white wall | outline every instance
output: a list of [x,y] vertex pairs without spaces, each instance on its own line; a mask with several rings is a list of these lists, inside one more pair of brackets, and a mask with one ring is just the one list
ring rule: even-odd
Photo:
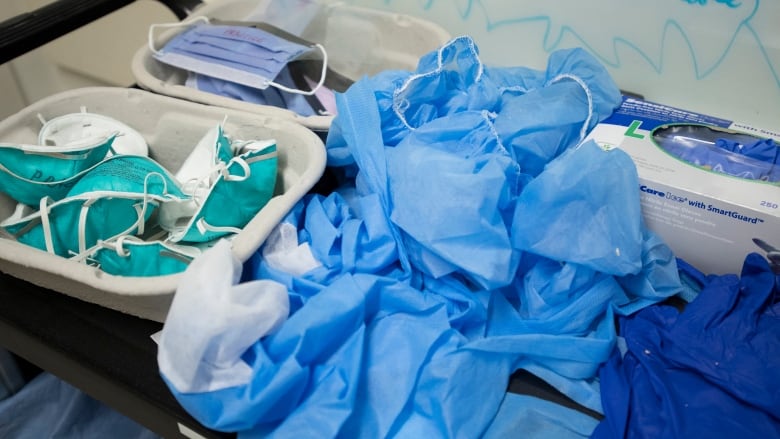
[[[175,21],[176,17],[161,3],[151,0],[140,0],[7,63],[0,66],[0,89],[3,97],[0,101],[0,118],[10,115],[27,105],[42,98],[61,91],[79,87],[100,85],[129,86],[135,82],[130,69],[130,62],[135,51],[145,43],[149,25],[153,23]],[[4,3],[0,11],[0,20],[15,16],[47,4],[49,0],[0,0]]]
[[[542,69],[551,50],[568,47],[584,47],[601,59],[621,88],[644,94],[648,99],[772,129],[780,129],[780,25],[780,0],[729,0],[684,0],[344,0],[347,3],[419,16],[442,25],[453,35],[469,34],[476,40],[486,63],[496,65],[522,65]],[[140,0],[88,26],[0,67],[0,86],[4,91],[0,106],[0,118],[31,102],[59,91],[85,85],[105,85],[126,86],[134,83],[129,64],[133,54],[145,42],[149,24],[176,20],[171,12],[155,0]],[[0,19],[46,4],[47,0],[2,0]],[[294,2],[302,0],[276,0]],[[222,0],[205,0],[210,3]]]
[[604,63],[621,88],[644,94],[647,99],[776,130],[780,128],[780,0],[436,0],[346,0],[347,3],[419,16],[438,23],[455,35],[470,34],[478,44],[484,61],[493,65],[521,65],[544,69],[547,57],[552,50],[569,47],[585,47]]
[[0,65],[0,90],[2,90],[2,99],[0,99],[0,119],[3,119],[26,105],[26,101],[24,100],[18,87],[18,84],[9,65]]

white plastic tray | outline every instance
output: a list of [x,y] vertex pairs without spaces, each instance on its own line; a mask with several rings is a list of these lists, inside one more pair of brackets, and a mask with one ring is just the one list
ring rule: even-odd
[[[420,57],[450,41],[451,35],[437,24],[411,16],[340,4],[332,4],[326,8],[320,16],[314,18],[300,36],[309,41],[321,43],[328,52],[329,67],[354,81],[366,75],[370,76],[385,70],[397,69],[414,70]],[[144,45],[136,51],[132,61],[132,72],[139,86],[150,91],[187,100],[292,119],[314,130],[328,130],[333,116],[301,116],[286,109],[249,103],[197,90],[184,85],[187,77],[187,72],[156,61],[148,45]],[[258,6],[258,0],[227,0],[222,2],[205,4],[194,11],[190,17],[201,16],[224,20],[243,20]],[[181,27],[162,32],[155,37],[155,47],[159,48],[185,28]]]
[[[3,141],[34,144],[41,126],[38,113],[48,120],[67,113],[79,112],[83,105],[88,111],[117,119],[138,131],[149,144],[150,156],[171,172],[176,172],[187,156],[203,135],[226,117],[225,132],[237,139],[276,139],[279,156],[276,194],[269,202],[233,240],[233,253],[243,263],[260,246],[273,228],[320,178],[325,169],[326,155],[322,140],[312,131],[290,119],[209,106],[158,95],[143,90],[106,87],[91,87],[68,91],[45,98],[0,122],[0,137]],[[182,274],[150,277],[129,277],[110,275],[98,269],[7,239],[0,238],[0,271],[36,284],[89,302],[148,319],[163,322]],[[6,218],[13,212],[16,202],[0,192],[0,218]]]

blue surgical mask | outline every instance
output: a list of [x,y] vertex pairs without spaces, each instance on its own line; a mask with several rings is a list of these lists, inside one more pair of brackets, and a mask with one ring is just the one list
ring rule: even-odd
[[[292,93],[311,95],[324,83],[327,66],[327,53],[322,45],[307,46],[278,36],[258,27],[227,25],[210,25],[206,17],[197,17],[190,22],[152,25],[149,32],[149,47],[158,61],[188,71],[260,89],[265,89],[270,86]],[[307,91],[291,88],[274,81],[284,67],[290,62],[309,55],[317,49],[322,52],[323,64],[320,82],[311,90]],[[190,26],[188,29],[176,35],[159,51],[154,48],[153,32],[156,27],[174,27],[176,26]],[[193,21],[205,21],[207,24],[200,23],[192,26]]]
[[[274,88],[259,89],[191,72],[185,83],[186,86],[205,92],[241,101],[259,105],[264,105],[287,109],[301,116],[318,116],[324,114],[314,110],[314,105],[325,112],[325,109],[314,96],[305,96],[287,92]],[[289,70],[285,68],[279,74],[276,81],[287,87],[296,87],[291,77]],[[327,92],[326,86],[318,89],[323,92]],[[313,104],[310,100],[314,100]]]
[[55,146],[12,144],[0,144],[0,190],[22,204],[37,206],[42,198],[59,200],[63,198],[84,173],[105,159],[115,137],[115,133],[95,137],[83,138]]

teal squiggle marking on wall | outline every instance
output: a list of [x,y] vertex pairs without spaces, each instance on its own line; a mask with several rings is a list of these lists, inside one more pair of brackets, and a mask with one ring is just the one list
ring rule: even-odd
[[771,60],[765,46],[763,44],[758,34],[752,26],[748,22],[745,27],[754,37],[758,43],[758,47],[762,54],[772,75],[775,79],[777,83],[780,89],[780,72],[777,72],[774,68]]
[[[602,55],[573,29],[567,25],[562,26],[558,38],[551,42],[550,34],[552,26],[552,17],[545,15],[502,20],[486,23],[486,31],[491,32],[498,27],[521,24],[526,22],[544,20],[548,22],[543,39],[543,49],[549,52],[555,50],[560,44],[564,34],[568,32],[578,40],[590,51],[609,67],[620,68],[621,64],[617,52],[617,44],[621,43],[632,49],[648,62],[657,73],[661,73],[663,69],[663,50],[666,44],[667,33],[672,28],[677,28],[684,40],[692,56],[696,78],[703,79],[719,67],[733,46],[740,30],[747,25],[750,19],[754,16],[760,5],[760,1],[757,0],[753,11],[743,20],[735,31],[727,46],[721,55],[709,68],[702,69],[697,59],[695,50],[686,32],[676,20],[670,18],[665,23],[661,38],[661,50],[658,56],[658,60],[654,60],[650,55],[636,44],[629,40],[621,37],[613,37],[613,58],[609,59]],[[469,0],[469,3],[477,3],[485,14],[486,20],[489,16],[487,10],[479,0]],[[757,38],[757,42],[766,57],[766,52],[762,42]],[[780,78],[775,74],[775,80],[780,88]],[[466,19],[471,17],[462,17]]]
[[[622,44],[638,53],[658,73],[662,73],[664,65],[663,56],[667,34],[671,29],[677,29],[684,40],[692,56],[694,71],[697,79],[705,78],[720,67],[733,47],[740,31],[744,29],[754,38],[768,69],[780,89],[780,73],[775,70],[765,45],[754,28],[750,25],[750,21],[760,8],[760,0],[756,0],[753,10],[745,19],[741,21],[723,52],[710,67],[701,67],[695,49],[685,29],[673,18],[668,19],[660,36],[661,40],[661,49],[657,59],[654,58],[635,43],[625,38],[613,37],[612,60],[599,52],[582,37],[570,26],[564,25],[555,40],[551,42],[552,19],[551,15],[541,15],[513,18],[494,21],[490,21],[488,10],[480,0],[465,0],[465,7],[458,7],[461,18],[464,22],[473,17],[475,6],[483,12],[486,22],[485,31],[491,32],[500,27],[525,24],[532,22],[546,21],[547,25],[543,37],[543,49],[548,52],[555,50],[560,44],[564,34],[569,33],[606,65],[619,70],[622,65],[617,53],[618,44]],[[721,4],[735,9],[742,4],[731,1],[712,1],[711,5]],[[427,11],[432,8],[436,0],[421,0],[420,5],[423,11]],[[709,5],[705,1],[681,0],[688,3],[693,7],[705,7]],[[384,0],[385,4],[390,4],[393,0]]]
[[[734,0],[714,0],[713,3],[717,3],[722,4],[731,8],[738,8],[742,3],[735,3]],[[703,6],[707,6],[708,0],[682,0],[690,4],[698,4]]]

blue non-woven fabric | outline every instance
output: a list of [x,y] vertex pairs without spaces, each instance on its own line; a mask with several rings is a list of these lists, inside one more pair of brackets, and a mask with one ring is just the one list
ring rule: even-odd
[[682,286],[682,290],[677,296],[689,303],[695,299],[701,291],[706,282],[707,276],[682,258],[676,258],[676,264],[678,268],[678,275]]
[[513,437],[548,439],[582,439],[589,438],[599,421],[594,418],[581,412],[529,395],[507,393],[496,416],[488,429],[483,436],[484,439],[499,439]]
[[675,257],[672,251],[660,236],[648,229],[642,228],[642,248],[641,252],[642,268],[639,273],[616,277],[618,282],[626,293],[625,300],[617,302],[616,312],[621,315],[629,315],[649,305],[654,304],[675,295],[689,301],[693,293],[685,289],[682,281],[683,271],[678,263],[679,259]]
[[613,277],[579,265],[541,258],[510,288],[491,294],[486,336],[471,343],[470,348],[499,353],[512,359],[514,369],[525,369],[539,376],[560,391],[584,406],[597,411],[602,410],[597,387],[588,386],[586,382],[596,376],[600,364],[606,361],[614,346],[615,334],[613,307],[615,302],[622,301],[623,292]]
[[[562,377],[557,387],[568,392],[596,373],[599,364],[608,359],[615,337],[610,301],[621,302],[626,294],[613,277],[576,264],[565,264],[540,257],[515,288],[504,291],[469,290],[456,276],[437,279],[408,277],[399,268],[395,247],[376,196],[356,197],[349,201],[336,192],[328,197],[310,196],[284,220],[299,225],[299,239],[311,243],[313,252],[324,264],[298,277],[272,270],[261,257],[254,258],[245,268],[256,272],[251,276],[280,280],[290,288],[292,315],[277,334],[259,341],[242,358],[254,369],[250,383],[208,393],[174,394],[197,419],[214,428],[241,432],[241,437],[316,435],[323,437],[419,437],[426,434],[441,437],[476,437],[490,422],[505,391],[507,378],[517,367],[541,367]],[[381,277],[368,273],[370,266],[351,263],[356,248],[369,253],[362,261],[374,260],[374,269],[386,273]],[[589,407],[594,394],[579,399]]]
[[[511,76],[496,73],[482,64],[471,38],[460,37],[421,59],[417,71],[405,77],[389,74],[367,81],[359,81],[337,99],[340,115],[327,139],[327,150],[335,149],[338,163],[348,163],[343,151],[345,144],[359,171],[356,180],[358,193],[377,192],[387,213],[398,227],[408,257],[417,268],[434,277],[459,272],[483,288],[491,289],[509,284],[519,261],[519,254],[509,235],[515,203],[525,184],[541,170],[536,164],[525,171],[525,162],[517,159],[527,156],[505,145],[522,145],[526,134],[548,149],[536,155],[550,161],[582,140],[586,131],[612,112],[620,102],[620,94],[603,66],[582,50],[567,50],[553,54],[546,72],[533,72],[510,83]],[[530,125],[527,130],[499,130],[496,124],[500,119],[513,126]],[[426,182],[425,191],[419,191],[419,182]]]
[[620,321],[621,335],[625,340],[625,352],[615,351],[600,373],[601,393],[606,417],[593,433],[596,438],[621,437],[777,437],[780,433],[780,387],[774,373],[780,365],[780,312],[778,279],[760,255],[753,253],[746,257],[741,275],[705,276],[703,289],[682,312],[670,306],[652,306]]
[[283,222],[294,225],[298,231],[298,242],[309,243],[313,257],[323,265],[300,276],[295,276],[276,269],[264,259],[261,252],[255,253],[245,264],[244,280],[263,278],[273,279],[286,285],[290,293],[290,304],[292,313],[305,304],[307,300],[344,273],[360,273],[375,274],[397,279],[409,279],[409,275],[400,266],[398,248],[393,236],[389,220],[385,217],[377,196],[356,197],[335,192],[326,197],[315,194],[307,196],[291,210]]
[[[531,182],[519,197],[514,215],[513,242],[517,248],[554,259],[579,263],[599,271],[621,276],[638,273],[642,266],[641,254],[642,244],[641,216],[638,191],[612,191],[616,184],[628,183],[638,188],[638,177],[631,158],[621,150],[603,151],[594,141],[589,141],[547,165],[543,173]],[[593,178],[594,173],[602,178]]]
[[155,439],[160,437],[144,427],[48,373],[44,372],[33,379],[12,396],[0,402],[0,437],[20,439],[61,438],[95,438],[108,437],[122,439]]
[[[511,283],[520,255],[512,247],[505,219],[519,190],[517,173],[513,167],[511,158],[500,146],[486,114],[478,112],[462,112],[447,118],[438,119],[411,133],[395,147],[386,149],[387,171],[391,180],[389,199],[392,221],[401,231],[410,257],[416,265],[435,278],[460,270],[483,288],[490,289]],[[426,181],[425,196],[420,191],[420,181]],[[457,211],[457,221],[452,220]],[[420,212],[427,212],[421,218]],[[440,177],[429,178],[432,174]]]
[[[306,244],[317,263],[308,272],[290,273],[264,258],[262,248],[245,264],[242,279],[271,279],[288,287],[291,315],[278,331],[259,340],[241,358],[254,372],[247,383],[204,393],[172,392],[190,413],[211,428],[240,432],[240,437],[478,437],[485,432],[501,406],[510,374],[518,368],[530,369],[585,406],[601,410],[596,373],[615,345],[614,314],[629,313],[674,294],[675,260],[664,244],[641,227],[634,165],[619,150],[604,151],[591,142],[575,149],[585,132],[620,104],[620,95],[604,69],[584,51],[564,51],[550,56],[555,65],[542,72],[519,68],[491,69],[482,65],[472,41],[465,36],[422,58],[418,72],[391,71],[358,81],[337,98],[339,110],[327,140],[329,163],[350,176],[334,194],[305,196],[283,221],[297,230],[297,244]],[[575,251],[554,253],[550,249],[576,248],[552,240],[522,249],[516,243],[530,217],[516,214],[524,193],[538,180],[562,192],[561,198],[528,197],[541,210],[553,210],[568,197],[584,197],[591,209],[624,213],[617,217],[584,209],[561,213],[570,224],[558,238],[573,243],[590,233],[601,254],[599,263],[590,263]],[[564,116],[544,106],[555,97],[566,102],[570,112]],[[533,132],[538,148],[524,154],[522,137]],[[530,118],[528,131],[511,131],[511,120]],[[570,173],[591,193],[567,183]],[[590,218],[599,227],[580,228],[582,218]],[[496,129],[503,117],[505,132]]]
[[[249,437],[270,432],[276,437],[303,437],[315,434],[320,437],[391,437],[397,429],[405,429],[412,438],[416,432],[430,430],[431,420],[425,417],[432,396],[442,393],[421,391],[420,379],[429,387],[445,387],[450,391],[459,388],[467,391],[478,387],[500,398],[457,398],[452,401],[477,416],[491,418],[505,388],[509,364],[503,364],[504,374],[466,376],[461,369],[465,361],[474,367],[495,365],[489,355],[470,355],[457,349],[466,339],[450,328],[447,303],[442,297],[424,293],[392,279],[362,274],[345,274],[314,296],[289,319],[278,332],[258,343],[244,355],[255,371],[250,383],[213,392],[205,399],[202,394],[177,394],[177,398],[201,421],[229,431],[243,431]],[[433,428],[448,437],[479,435],[484,425],[473,422],[473,418],[450,418],[457,413],[449,410],[446,417],[434,416],[441,423]],[[407,420],[418,418],[425,420],[419,427]],[[424,377],[426,369],[441,372],[431,377]],[[422,368],[423,363],[437,363],[437,368]]]

